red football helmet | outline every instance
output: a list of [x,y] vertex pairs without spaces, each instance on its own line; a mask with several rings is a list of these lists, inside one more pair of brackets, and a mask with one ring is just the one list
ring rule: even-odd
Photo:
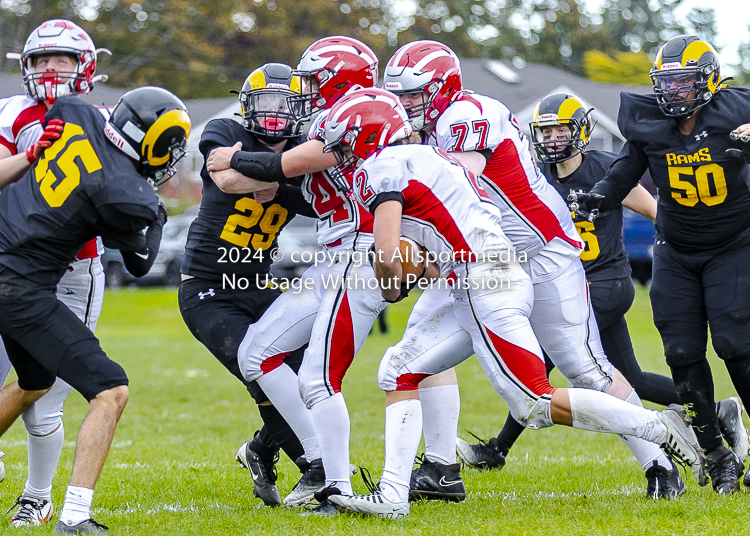
[[365,88],[352,91],[345,96],[332,107],[325,121],[325,132],[326,144],[323,151],[335,153],[338,163],[332,176],[340,188],[350,189],[350,183],[345,178],[347,174],[351,174],[363,161],[384,147],[410,135],[412,131],[407,114],[398,97],[390,92],[377,88]]
[[448,47],[436,41],[421,40],[413,42],[402,47],[393,55],[386,65],[384,77],[384,88],[393,92],[403,99],[411,97],[406,104],[411,123],[414,129],[423,129],[434,123],[463,88],[459,57]]
[[[89,93],[96,81],[106,81],[106,75],[95,76],[97,52],[111,53],[105,49],[95,49],[93,42],[84,30],[69,20],[54,19],[45,22],[31,32],[25,44],[22,54],[9,53],[6,57],[20,60],[25,89],[28,96],[40,100],[51,100],[64,95]],[[59,72],[37,71],[35,67],[35,58],[43,54],[68,55],[75,59],[76,64],[71,72]]]
[[334,36],[320,39],[311,45],[303,54],[295,74],[301,78],[302,86],[302,95],[288,97],[297,120],[303,119],[321,110],[330,108],[338,99],[351,89],[359,87],[374,87],[377,82],[378,60],[373,51],[365,44],[355,39],[342,36]]

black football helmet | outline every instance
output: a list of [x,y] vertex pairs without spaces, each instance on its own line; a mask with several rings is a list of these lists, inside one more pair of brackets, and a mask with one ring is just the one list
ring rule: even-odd
[[239,94],[239,100],[242,110],[242,124],[247,130],[268,143],[277,143],[285,139],[297,136],[300,131],[301,123],[295,120],[287,98],[300,93],[300,80],[298,76],[293,76],[291,66],[279,63],[268,63],[253,71],[247,78]]
[[708,103],[721,87],[720,64],[717,53],[711,45],[694,35],[680,35],[670,39],[660,49],[650,73],[654,86],[654,90],[659,106],[665,115],[679,118],[688,117],[696,110]]
[[[542,162],[548,164],[563,162],[575,156],[574,148],[581,152],[585,149],[589,142],[595,123],[592,119],[590,114],[593,108],[589,109],[578,96],[567,93],[552,93],[542,98],[535,109],[532,121],[529,126],[535,151]],[[544,139],[542,128],[561,125],[568,126],[571,132],[570,139],[566,141],[560,140],[552,141]]]
[[172,177],[176,171],[176,164],[187,152],[187,142],[191,128],[191,122],[186,107],[182,101],[169,91],[158,87],[146,86],[129,91],[121,97],[105,126],[105,134],[116,146],[137,162],[136,169],[155,187],[161,185]]

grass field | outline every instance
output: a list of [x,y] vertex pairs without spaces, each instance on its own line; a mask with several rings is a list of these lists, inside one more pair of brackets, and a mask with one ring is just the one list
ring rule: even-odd
[[[503,471],[483,473],[467,469],[463,473],[469,495],[462,504],[424,503],[413,505],[410,517],[397,522],[341,516],[330,518],[299,517],[299,510],[269,509],[252,496],[250,475],[233,461],[236,451],[260,425],[258,412],[241,384],[228,374],[187,331],[178,312],[176,291],[156,289],[123,290],[107,293],[98,333],[105,351],[128,370],[131,395],[95,495],[93,515],[116,535],[183,535],[476,534],[518,535],[523,534],[746,534],[749,526],[750,493],[720,498],[688,477],[689,492],[678,502],[654,501],[644,498],[645,480],[639,465],[616,437],[557,427],[523,434]],[[377,479],[383,466],[384,397],[376,385],[377,364],[385,349],[399,338],[413,299],[389,309],[390,334],[372,334],[343,383],[352,421],[351,462],[369,467]],[[468,439],[467,430],[487,438],[498,432],[507,414],[506,407],[493,391],[474,358],[458,367],[462,399],[460,434]],[[657,333],[652,324],[647,292],[642,286],[628,318],[638,357],[644,369],[668,374]],[[0,507],[9,508],[24,486],[26,465],[25,432],[19,420],[0,441],[8,476],[0,486]],[[66,402],[66,443],[54,484],[53,499],[59,513],[71,469],[77,429],[88,407],[76,392]],[[281,456],[278,485],[283,497],[300,477],[293,463]],[[723,364],[712,354],[717,399],[733,394]],[[18,533],[7,526],[11,513],[0,521],[0,532]],[[21,532],[51,533],[52,524]],[[354,478],[355,491],[366,491],[359,477]],[[559,376],[553,376],[553,384],[563,385]]]

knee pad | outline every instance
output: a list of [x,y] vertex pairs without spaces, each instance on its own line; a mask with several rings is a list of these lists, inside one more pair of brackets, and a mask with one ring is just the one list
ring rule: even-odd
[[687,340],[681,340],[673,342],[664,341],[664,351],[667,364],[671,367],[684,367],[692,365],[704,359],[705,359],[706,350],[705,346],[702,342]]
[[320,402],[332,396],[335,393],[330,393],[325,381],[323,374],[311,374],[304,366],[300,368],[298,376],[299,378],[298,384],[300,397],[308,409]]
[[23,413],[21,417],[24,423],[26,430],[33,435],[40,436],[45,436],[53,432],[60,426],[63,413],[63,405],[68,395],[71,391],[72,387],[63,381],[58,379],[50,390]]
[[545,396],[537,399],[532,405],[525,407],[514,407],[509,405],[510,412],[514,419],[525,427],[532,429],[539,429],[553,426],[551,415],[551,397]]
[[725,361],[740,360],[750,356],[750,334],[743,332],[747,329],[738,328],[719,331],[712,334],[712,345],[719,358]]

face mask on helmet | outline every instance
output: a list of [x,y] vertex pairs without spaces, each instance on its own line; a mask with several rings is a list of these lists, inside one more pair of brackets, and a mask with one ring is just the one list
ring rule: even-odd
[[584,151],[589,142],[595,123],[590,116],[593,109],[587,109],[586,105],[576,96],[564,93],[555,93],[544,97],[538,104],[534,113],[533,120],[529,126],[532,137],[532,143],[539,159],[546,164],[555,164],[571,159],[580,152]]
[[378,88],[357,89],[349,93],[333,106],[326,120],[325,132],[326,144],[323,151],[333,153],[338,163],[331,174],[332,179],[341,191],[347,192],[351,191],[351,182],[348,178],[362,162],[383,148],[410,135],[412,131],[405,110],[396,96],[389,92]]
[[708,103],[721,87],[719,59],[712,46],[695,36],[682,35],[670,39],[660,50],[650,74],[654,85],[654,94],[663,113],[668,116],[682,118],[690,116],[694,111]]
[[[106,75],[95,76],[97,53],[111,54],[107,49],[95,49],[92,41],[86,32],[71,21],[58,19],[45,22],[33,31],[28,38],[21,54],[7,53],[7,58],[20,60],[21,69],[23,74],[25,91],[31,98],[53,102],[55,98],[66,95],[89,93],[96,81],[106,81]],[[69,57],[69,62],[62,60]]]
[[177,162],[187,154],[187,145],[191,124],[185,105],[169,91],[155,87],[143,87],[130,91],[122,96],[105,127],[105,133],[108,139],[135,161],[137,170],[155,187],[164,183],[175,174]]
[[398,95],[407,111],[412,127],[417,130],[425,129],[434,124],[449,105],[463,90],[460,60],[450,48],[436,41],[415,41],[400,48],[391,58],[385,68],[384,88]]
[[262,140],[269,143],[276,143],[299,135],[301,124],[294,119],[289,99],[300,92],[300,82],[298,77],[293,76],[291,68],[283,64],[267,64],[252,72],[247,78],[239,95],[239,99],[242,109],[242,123],[244,127]]
[[300,94],[289,98],[295,118],[301,121],[322,110],[330,108],[349,91],[358,88],[367,88],[376,86],[378,62],[377,58],[369,47],[356,39],[340,36],[334,36],[321,39],[312,44],[303,54],[295,74],[300,77],[302,89]]

